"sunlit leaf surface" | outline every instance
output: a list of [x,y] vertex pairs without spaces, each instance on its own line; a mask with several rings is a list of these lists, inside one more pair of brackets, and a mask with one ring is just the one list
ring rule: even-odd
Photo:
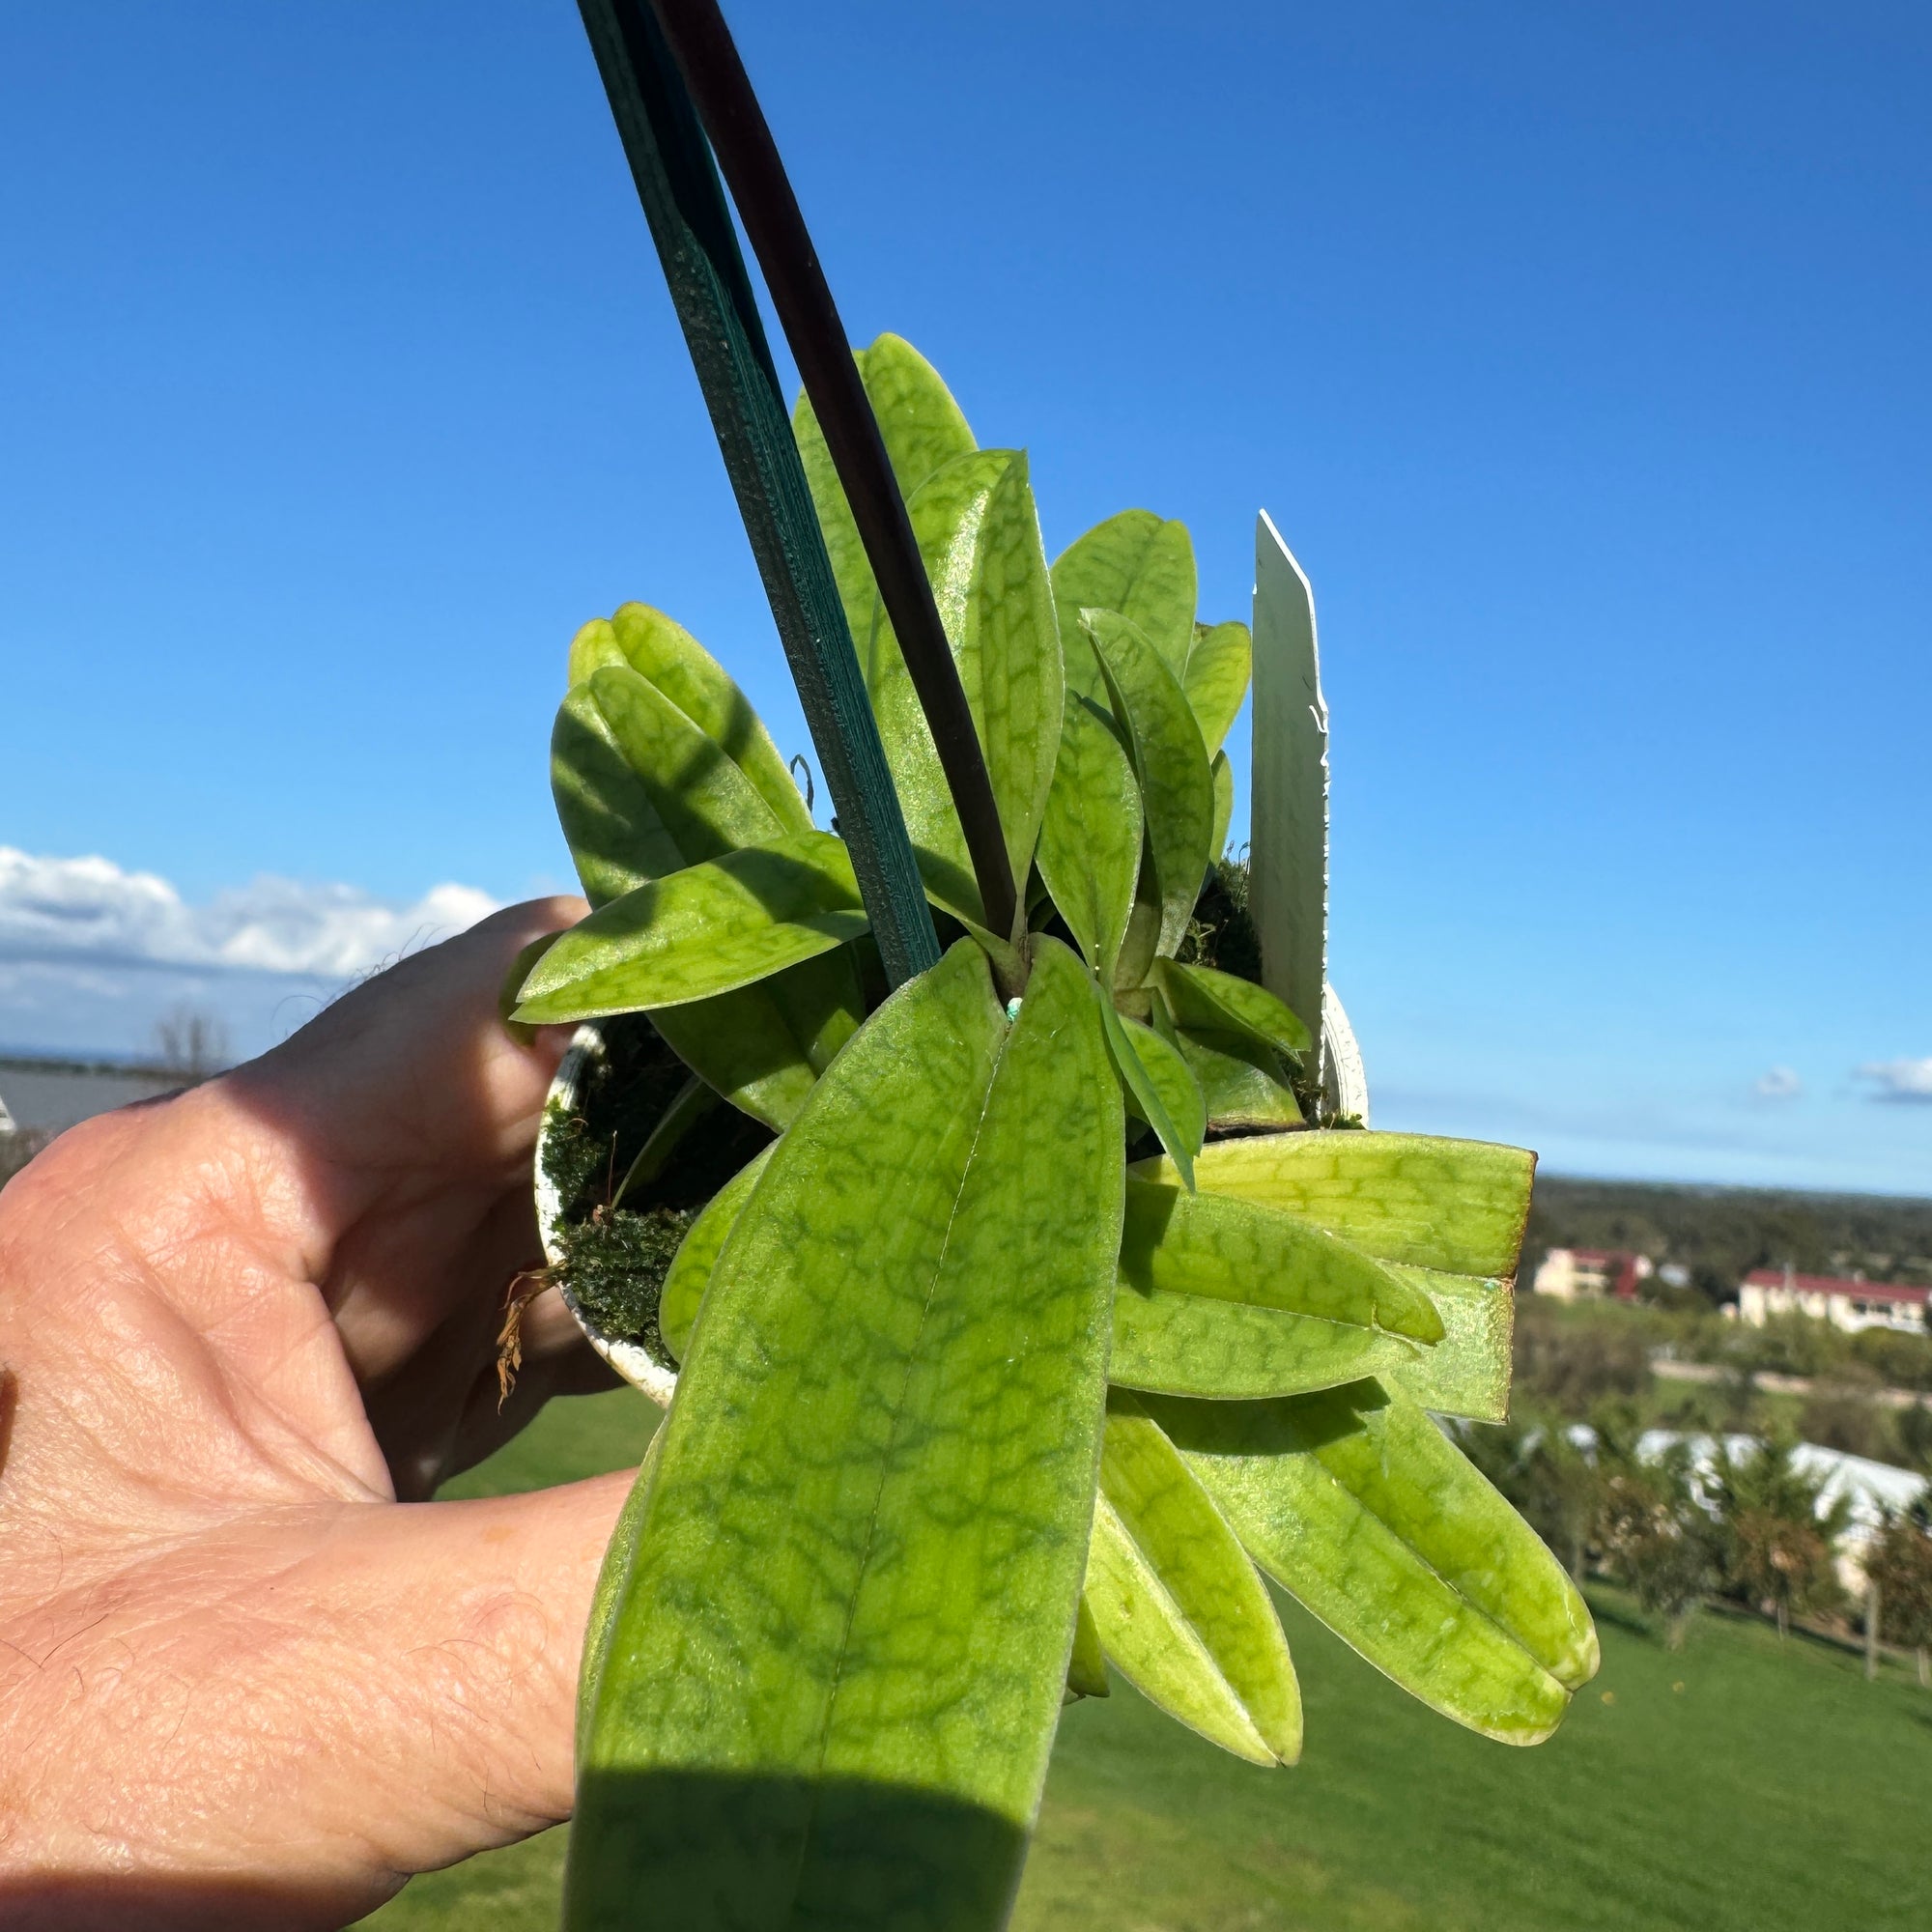
[[1111,984],[1135,896],[1143,845],[1143,817],[1138,781],[1110,716],[1093,701],[1067,692],[1056,765],[1042,821],[1037,856],[1040,873],[1055,903],[1104,984]]
[[[887,332],[854,355],[902,496],[908,497],[938,467],[977,447],[969,426],[937,372],[905,340]],[[794,409],[793,424],[810,491],[861,664],[867,663],[878,589],[810,401],[801,393]]]
[[[1516,1274],[1536,1156],[1522,1150],[1486,1143],[1384,1132],[1322,1132],[1225,1141],[1206,1150],[1196,1171],[1203,1190],[1259,1202],[1303,1216],[1379,1258],[1471,1276],[1506,1278]],[[1151,1168],[1136,1170],[1156,1179]]]
[[1445,1716],[1502,1742],[1532,1745],[1556,1727],[1572,1690],[1594,1674],[1598,1656],[1594,1627],[1570,1578],[1529,1529],[1419,1406],[1371,1380],[1319,1393],[1260,1403],[1192,1402],[1149,1395],[1144,1401],[1260,1566],[1380,1670]]
[[1053,564],[1053,581],[1071,689],[1104,700],[1104,688],[1080,650],[1079,614],[1087,607],[1117,611],[1140,628],[1178,678],[1182,674],[1193,639],[1197,590],[1196,565],[1186,526],[1144,510],[1128,510],[1108,519],[1077,539]]
[[1099,660],[1115,715],[1124,726],[1142,794],[1148,840],[1153,859],[1161,899],[1160,952],[1171,954],[1185,932],[1202,887],[1210,853],[1214,809],[1211,773],[1197,723],[1173,670],[1138,628],[1113,611],[1088,611],[1084,628]]
[[1118,1385],[1227,1399],[1274,1395],[1332,1386],[1409,1359],[1442,1335],[1442,1324],[1427,1294],[1332,1236],[1272,1208],[1129,1179],[1127,1186],[1110,1377]]
[[629,1579],[596,1688],[566,1886],[567,1926],[632,1926],[643,1900],[659,1921],[689,1928],[990,1928],[1002,1922],[1036,1809],[1071,1649],[1094,1491],[1120,1193],[1122,1119],[1088,975],[1069,952],[1045,939],[1010,1033],[979,950],[967,942],[891,998],[838,1062],[771,1157],[719,1259],[668,1419]]
[[732,990],[821,953],[867,928],[845,847],[834,835],[813,832],[738,851],[654,881],[605,906],[558,939],[526,980],[514,1018],[524,1023],[546,1023],[679,1004]]
[[1085,1597],[1108,1660],[1154,1702],[1223,1747],[1261,1765],[1295,1761],[1302,1742],[1299,1690],[1280,1622],[1251,1561],[1170,1442],[1131,1394],[1111,1393]]
[[1252,648],[1248,625],[1238,622],[1227,622],[1211,626],[1195,624],[1180,678],[1198,722],[1206,748],[1210,755],[1218,752],[1245,698],[1251,673]]

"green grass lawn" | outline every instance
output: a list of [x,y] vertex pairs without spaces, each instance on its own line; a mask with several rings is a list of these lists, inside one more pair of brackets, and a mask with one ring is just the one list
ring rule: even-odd
[[[1125,1688],[1066,1711],[1015,1923],[1026,1932],[1549,1932],[1593,1931],[1791,1932],[1922,1932],[1932,1918],[1932,1697],[1897,1671],[1864,1684],[1856,1658],[1799,1635],[1781,1645],[1769,1626],[1712,1615],[1697,1620],[1682,1652],[1663,1650],[1613,1595],[1595,1595],[1605,1663],[1550,1744],[1526,1752],[1478,1740],[1408,1699],[1290,1603],[1283,1611],[1307,1697],[1307,1753],[1297,1769],[1265,1773],[1236,1762],[1172,1723]],[[506,1932],[554,1924],[562,1831],[420,1880],[364,1924],[385,1931],[480,1925]],[[634,1461],[655,1416],[641,1398],[623,1394],[554,1404],[526,1437],[451,1490],[470,1494],[563,1480]]]

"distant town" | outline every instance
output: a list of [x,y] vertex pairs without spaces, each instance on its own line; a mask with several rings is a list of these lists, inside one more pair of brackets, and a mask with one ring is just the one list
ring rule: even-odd
[[[1737,1284],[1735,1299],[1719,1304],[1723,1315],[1760,1328],[1776,1316],[1805,1316],[1849,1333],[1881,1327],[1911,1334],[1925,1333],[1932,1287],[1902,1283],[1873,1283],[1859,1271],[1845,1277],[1802,1272],[1789,1264],[1782,1266],[1751,1268]],[[1533,1276],[1533,1292],[1566,1301],[1606,1298],[1636,1302],[1646,1282],[1681,1289],[1690,1287],[1690,1271],[1680,1263],[1656,1264],[1649,1255],[1633,1251],[1553,1247],[1547,1250]]]

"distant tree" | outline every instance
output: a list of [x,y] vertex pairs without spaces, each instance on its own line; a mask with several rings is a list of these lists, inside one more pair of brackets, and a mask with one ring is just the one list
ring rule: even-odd
[[1693,1492],[1689,1446],[1679,1442],[1658,1459],[1642,1463],[1628,1453],[1605,1461],[1600,1471],[1596,1533],[1608,1571],[1631,1589],[1646,1611],[1662,1619],[1667,1648],[1681,1648],[1690,1618],[1719,1579],[1720,1568],[1716,1527]]
[[1888,1513],[1878,1533],[1867,1546],[1863,1560],[1864,1573],[1878,1590],[1878,1637],[1915,1648],[1920,1686],[1932,1686],[1932,1521],[1922,1501],[1918,1513]]
[[1608,1397],[1640,1395],[1651,1383],[1650,1350],[1659,1317],[1625,1307],[1562,1307],[1532,1296],[1519,1305],[1515,1336],[1515,1381],[1524,1395],[1575,1418],[1588,1414],[1593,1406]]
[[1740,1457],[1719,1459],[1712,1486],[1722,1528],[1723,1571],[1727,1587],[1743,1601],[1773,1612],[1781,1637],[1787,1634],[1791,1615],[1833,1607],[1841,1596],[1833,1562],[1833,1545],[1846,1523],[1850,1507],[1842,1496],[1821,1512],[1821,1484],[1794,1465],[1790,1441],[1771,1440],[1759,1444]]
[[1871,1400],[1882,1383],[1878,1373],[1859,1360],[1842,1364],[1814,1385],[1800,1413],[1799,1431],[1804,1440],[1873,1460],[1886,1461],[1891,1435],[1888,1418]]
[[1932,1473],[1932,1407],[1921,1403],[1897,1413],[1896,1428],[1900,1446],[1907,1460],[1920,1470]]
[[228,1065],[229,1044],[227,1031],[219,1020],[197,1009],[185,1006],[177,1007],[156,1023],[155,1039],[160,1065],[190,1083],[206,1079]]
[[1595,1537],[1601,1489],[1592,1454],[1571,1440],[1561,1421],[1553,1417],[1537,1420],[1514,1420],[1500,1427],[1472,1429],[1463,1440],[1466,1451],[1579,1582],[1583,1579],[1588,1549]]

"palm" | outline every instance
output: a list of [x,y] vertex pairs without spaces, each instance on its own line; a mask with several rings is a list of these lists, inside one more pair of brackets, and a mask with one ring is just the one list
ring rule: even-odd
[[570,1686],[595,1564],[622,1493],[622,1478],[493,1503],[414,1506],[446,1475],[486,1454],[555,1392],[601,1384],[603,1374],[552,1294],[533,1302],[525,1330],[526,1373],[499,1414],[494,1360],[505,1289],[534,1260],[527,1153],[557,1039],[519,1048],[494,1023],[495,985],[520,943],[578,910],[568,902],[510,913],[353,993],[274,1054],[192,1094],[90,1122],[53,1147],[0,1198],[0,1903],[9,1921],[333,1924],[369,1908],[406,1875],[562,1817],[569,1804]]

